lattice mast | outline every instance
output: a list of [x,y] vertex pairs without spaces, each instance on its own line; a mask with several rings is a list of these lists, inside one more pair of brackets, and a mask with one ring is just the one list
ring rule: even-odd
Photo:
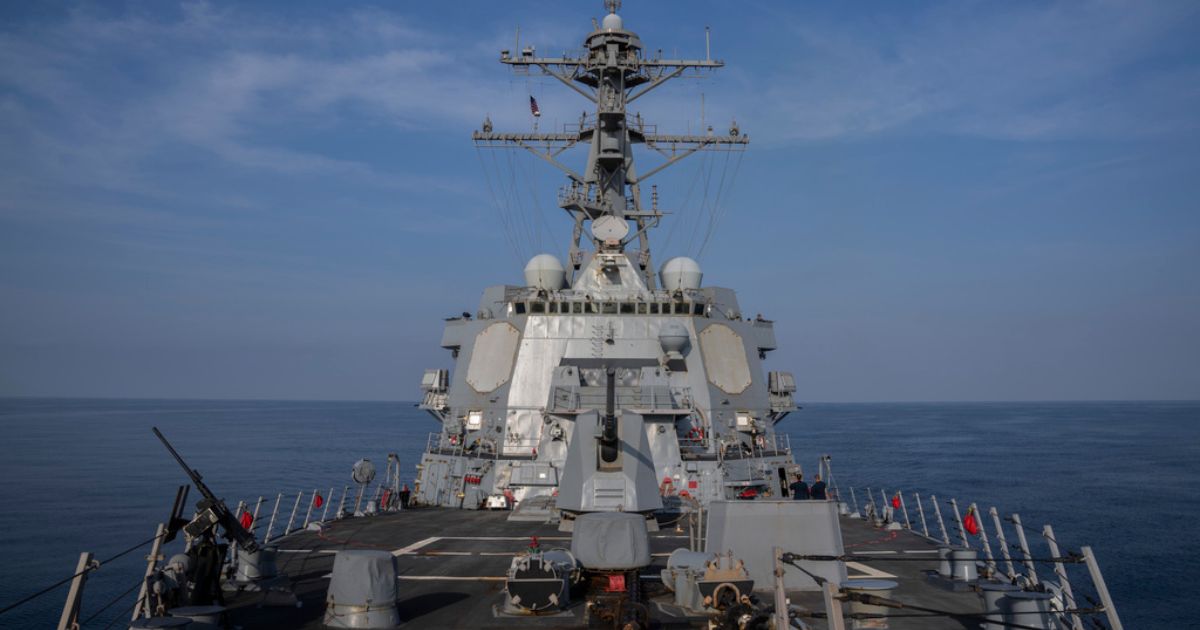
[[[567,125],[559,133],[509,133],[494,132],[490,120],[485,120],[483,128],[472,135],[480,147],[522,147],[563,171],[571,182],[559,192],[559,205],[575,220],[569,255],[572,280],[584,263],[583,243],[585,222],[591,222],[591,239],[595,251],[622,252],[636,240],[636,255],[631,255],[650,289],[656,287],[648,233],[662,219],[656,201],[647,209],[642,202],[641,185],[660,171],[701,150],[743,150],[749,139],[733,123],[727,136],[716,136],[709,126],[706,135],[659,135],[639,117],[629,118],[627,106],[669,80],[683,76],[699,76],[703,71],[724,67],[724,62],[710,58],[706,39],[706,58],[702,60],[663,59],[660,49],[653,58],[644,56],[642,43],[636,34],[624,29],[622,20],[617,14],[620,0],[606,0],[607,15],[586,38],[581,56],[537,57],[533,46],[522,47],[515,55],[507,50],[501,51],[500,61],[525,74],[534,68],[566,85],[593,104],[595,115],[584,114],[577,125]],[[635,168],[632,144],[642,143],[666,158],[640,175]],[[558,159],[562,153],[582,142],[590,145],[585,167],[580,173]]]

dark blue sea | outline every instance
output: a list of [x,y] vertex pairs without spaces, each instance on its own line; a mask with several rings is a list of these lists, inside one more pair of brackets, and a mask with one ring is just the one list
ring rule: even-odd
[[[1092,544],[1127,628],[1181,627],[1200,617],[1190,562],[1200,555],[1196,526],[1200,517],[1200,403],[1106,402],[1102,403],[891,404],[812,404],[783,421],[798,459],[811,472],[820,454],[831,454],[836,478],[845,496],[850,485],[920,492],[1020,513],[1027,526],[1054,525],[1059,542],[1069,548]],[[159,426],[214,489],[231,503],[264,495],[345,485],[354,461],[367,456],[381,466],[388,452],[399,452],[408,481],[434,421],[408,403],[0,399],[0,608],[73,572],[79,553],[87,549],[102,559],[154,535],[154,525],[166,517],[176,488],[185,478],[151,433],[150,426]],[[102,567],[88,583],[84,606],[85,628],[121,627],[135,596],[122,594],[140,581],[146,550],[139,550]],[[66,587],[0,616],[2,628],[48,627],[57,622]]]

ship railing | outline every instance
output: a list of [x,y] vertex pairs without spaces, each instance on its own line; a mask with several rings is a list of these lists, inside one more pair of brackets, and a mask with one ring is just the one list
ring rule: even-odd
[[[97,560],[93,552],[82,552],[74,574],[0,611],[5,612],[69,584],[67,596],[57,628],[67,630],[107,622],[110,627],[124,619],[135,620],[152,615],[151,596],[148,591],[149,579],[170,555],[166,550],[167,524],[159,523],[153,537],[103,560]],[[405,509],[400,497],[399,460],[388,460],[388,474],[367,484],[337,486],[298,491],[278,493],[226,504],[236,518],[258,540],[265,545],[293,533],[307,530],[329,521],[353,517],[369,517]],[[85,610],[83,592],[98,569],[147,545],[151,546],[144,574],[126,590],[94,610]],[[186,553],[196,541],[185,532],[176,543]],[[227,563],[237,566],[237,546],[231,546]],[[117,605],[136,591],[137,595],[132,607]],[[104,596],[120,588],[102,588]]]
[[540,438],[520,438],[498,439],[480,436],[464,438],[456,435],[447,435],[441,432],[430,432],[427,437],[425,452],[441,455],[495,460],[505,458],[534,456],[540,442]]
[[[673,388],[669,386],[640,386],[628,388],[620,388],[615,392],[614,403],[618,408],[635,409],[660,409],[681,410],[690,408],[691,404],[690,388]],[[551,411],[572,412],[588,409],[604,410],[607,404],[607,393],[604,387],[584,387],[556,386],[551,393]]]
[[[1119,630],[1123,628],[1092,547],[1084,545],[1071,550],[1057,535],[1051,524],[1044,524],[1040,530],[1024,524],[1019,513],[1004,515],[994,506],[988,507],[986,517],[975,502],[960,502],[956,499],[912,491],[881,487],[849,487],[849,496],[843,496],[830,480],[830,499],[843,503],[850,517],[865,519],[880,527],[899,528],[948,548],[981,551],[977,566],[982,576],[1018,585],[1025,589],[1052,593],[1051,612],[1063,627],[1080,630],[1086,626]],[[823,458],[820,469],[832,478],[827,459]],[[865,499],[860,507],[858,492],[865,492]]]

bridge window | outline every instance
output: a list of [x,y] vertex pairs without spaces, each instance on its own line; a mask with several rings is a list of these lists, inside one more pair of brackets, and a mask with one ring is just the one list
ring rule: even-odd
[[634,314],[634,304],[630,303],[621,303],[620,308],[620,312],[623,314]]

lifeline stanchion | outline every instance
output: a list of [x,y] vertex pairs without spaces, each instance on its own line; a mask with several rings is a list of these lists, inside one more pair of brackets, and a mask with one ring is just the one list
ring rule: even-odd
[[1018,539],[1020,549],[1023,555],[1028,578],[1031,584],[1036,586],[1039,582],[1024,532],[1024,528],[1021,522],[1019,514],[1013,513],[1009,520],[1014,523]]
[[58,626],[58,630],[69,630],[78,627],[77,623],[80,611],[84,586],[89,572],[89,567],[93,564],[94,556],[89,552],[83,552],[80,556],[76,572],[72,579],[71,584]]
[[335,488],[331,487],[327,496],[324,507],[321,520],[323,523],[327,521],[327,515],[332,498]]
[[1011,557],[1008,546],[997,509],[994,506],[988,509],[993,521],[999,546],[1006,566],[1006,574],[1010,580],[1016,579],[1016,572]]
[[293,523],[298,511],[299,506],[304,492],[299,490],[295,503],[284,532],[285,536],[291,532]]
[[260,508],[264,501],[264,497],[260,496],[256,502],[254,511],[252,517],[251,531],[252,531],[258,528],[258,520]]
[[921,499],[919,493],[913,493],[916,500],[922,527],[922,532],[925,537],[929,539],[929,533]]
[[269,521],[268,527],[263,540],[264,544],[271,540],[271,536],[278,512],[282,497],[282,493],[279,493],[273,509],[271,517]]
[[1120,620],[1093,552],[1090,546],[1081,546],[1081,552],[1084,560],[1101,601],[1107,619],[1112,630],[1123,630],[1123,626]]
[[[997,569],[996,563],[991,548],[989,539],[984,525],[981,519],[980,514],[976,503],[972,502],[969,507],[969,513],[974,515],[976,522],[987,565],[990,571],[994,573]],[[1057,552],[1050,554],[1056,556]]]
[[942,535],[943,544],[949,545],[951,542],[942,517],[938,500],[936,495],[931,495],[931,501],[933,505],[938,524]]
[[899,498],[906,529],[911,531],[912,527],[907,510],[906,504],[904,500],[903,495],[901,491],[897,491],[896,496]]
[[348,485],[344,487],[343,492],[335,518],[340,519],[345,515],[344,508],[349,487]]
[[[1076,609],[1076,602],[1066,569],[1065,564],[1055,563],[1054,568],[1059,580],[1063,595],[1063,603],[1067,609]],[[1054,531],[1050,524],[1045,524],[1042,532],[1052,556],[1060,556],[1060,550],[1054,535]],[[1071,614],[1072,630],[1083,630],[1081,620],[1078,614]]]
[[311,499],[307,507],[305,519],[304,518],[302,529],[307,529],[310,523],[311,517],[318,490],[314,488]]
[[959,510],[956,499],[952,498],[949,502],[952,507],[955,520],[963,546],[967,549],[971,548],[963,522]]
[[150,615],[147,599],[146,601],[148,580],[153,574],[157,563],[162,560],[161,553],[162,540],[166,531],[166,525],[161,523],[157,525],[155,539],[150,553],[147,557],[147,567],[141,585],[138,598],[130,621],[136,620],[144,611],[147,617]]

